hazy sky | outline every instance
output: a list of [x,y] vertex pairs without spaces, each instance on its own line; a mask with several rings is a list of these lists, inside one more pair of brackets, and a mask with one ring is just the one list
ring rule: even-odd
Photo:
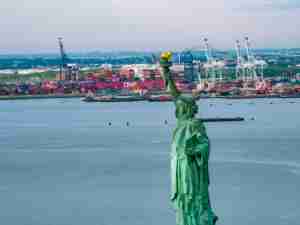
[[109,50],[146,50],[181,49],[201,45],[202,37],[207,37],[215,48],[225,49],[233,48],[235,40],[248,35],[252,41],[254,46],[258,48],[267,47],[300,47],[300,0],[165,0],[36,0],[2,0],[0,10],[0,25],[1,29],[0,44],[0,53],[33,52],[57,52],[57,36],[64,36],[66,49],[70,51]]

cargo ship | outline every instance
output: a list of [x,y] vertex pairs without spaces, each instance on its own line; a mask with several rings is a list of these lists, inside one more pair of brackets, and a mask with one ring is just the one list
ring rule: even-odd
[[87,102],[130,102],[145,101],[145,98],[141,96],[93,96],[89,95],[82,99],[82,101]]
[[170,95],[152,95],[148,97],[147,96],[147,100],[151,102],[164,102],[173,101],[173,97]]

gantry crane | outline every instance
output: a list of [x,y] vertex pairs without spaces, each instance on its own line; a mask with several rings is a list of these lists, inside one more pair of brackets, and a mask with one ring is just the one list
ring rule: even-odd
[[63,43],[63,39],[62,37],[58,37],[58,41],[60,53],[61,58],[60,67],[60,80],[64,79],[63,78],[63,72],[67,65],[67,62],[68,58],[65,52]]
[[245,80],[245,70],[244,63],[245,65],[245,60],[242,56],[241,51],[241,45],[239,40],[237,40],[236,43],[236,53],[237,57],[236,74],[236,80],[243,79],[241,80]]
[[65,51],[63,43],[63,39],[62,37],[58,37],[58,41],[60,53],[61,59],[60,67],[59,80],[78,80],[79,78],[79,66],[76,64],[68,64],[68,61],[70,61]]
[[206,78],[214,82],[218,79],[221,81],[223,80],[223,72],[225,65],[226,64],[222,61],[218,61],[214,58],[212,53],[212,49],[209,44],[207,38],[204,38],[205,53],[207,60],[208,61],[204,64],[205,74]]
[[247,81],[248,79],[252,80],[256,80],[257,79],[257,75],[256,70],[257,69],[256,60],[252,52],[249,39],[248,37],[245,37],[245,45],[247,60],[245,64],[246,77]]

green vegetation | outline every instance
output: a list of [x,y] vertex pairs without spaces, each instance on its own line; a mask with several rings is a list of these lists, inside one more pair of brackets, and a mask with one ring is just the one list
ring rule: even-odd
[[279,64],[275,65],[269,65],[269,66],[265,68],[264,73],[266,77],[270,77],[279,76],[287,74],[294,75],[298,73],[300,73],[300,68],[295,66],[290,66],[286,64]]
[[43,80],[51,80],[55,79],[57,72],[49,71],[40,73],[22,74],[0,74],[0,81],[1,83],[6,82],[14,83],[17,82],[26,82],[31,81],[35,82]]
[[[22,74],[0,74],[0,83],[9,82],[9,83],[22,82],[27,82],[31,81],[34,82],[38,82],[44,80],[52,80],[56,79],[56,74],[59,72],[52,71],[49,71],[45,72],[38,73]],[[80,72],[80,77],[84,77],[88,75],[90,73],[98,71],[96,70],[90,70],[88,71]]]

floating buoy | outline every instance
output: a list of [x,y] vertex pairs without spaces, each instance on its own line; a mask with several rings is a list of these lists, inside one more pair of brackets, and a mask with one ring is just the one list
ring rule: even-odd
[[128,121],[126,122],[126,126],[129,126],[130,125]]
[[110,126],[113,124],[110,122],[107,124]]
[[255,117],[251,117],[250,120],[253,120],[251,121],[255,120]]
[[168,121],[166,120],[165,119],[164,124],[168,124]]

